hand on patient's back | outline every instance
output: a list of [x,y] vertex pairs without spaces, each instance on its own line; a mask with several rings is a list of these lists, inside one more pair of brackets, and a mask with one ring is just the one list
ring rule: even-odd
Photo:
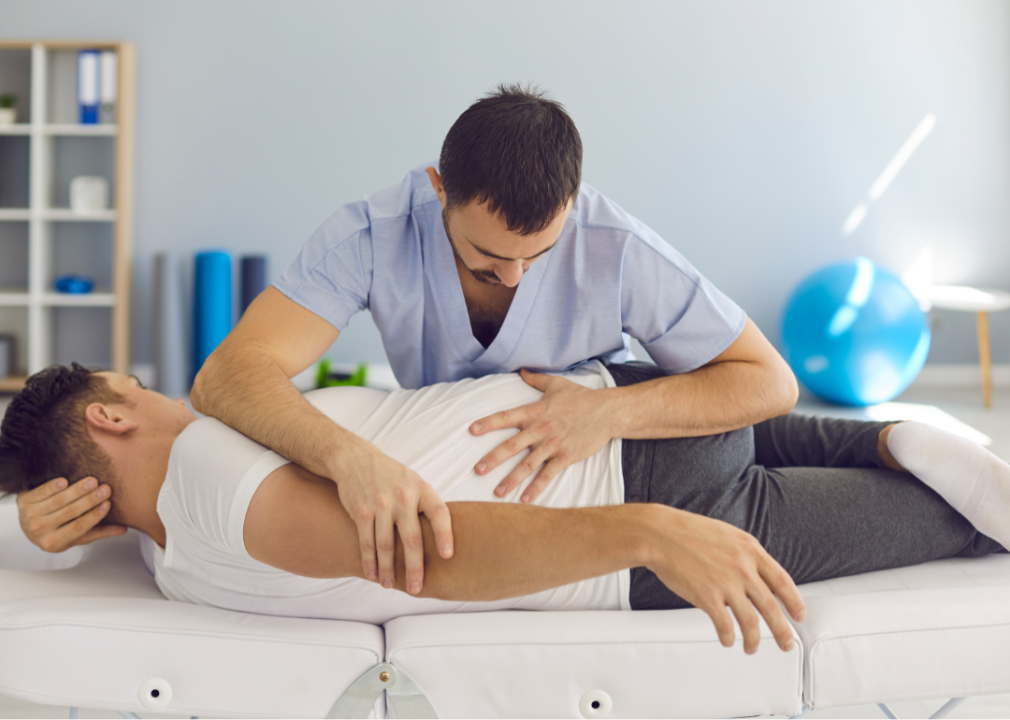
[[366,578],[391,589],[395,583],[395,530],[399,535],[403,546],[407,591],[416,595],[422,589],[424,570],[424,548],[419,515],[423,513],[431,524],[440,556],[447,558],[453,554],[453,539],[449,509],[432,487],[414,471],[370,445],[349,464],[350,470],[337,481],[341,502],[357,526],[363,570]]
[[17,501],[21,526],[29,540],[47,552],[58,553],[77,545],[84,545],[100,539],[122,535],[128,530],[125,526],[112,524],[99,525],[111,507],[111,488],[98,482],[95,478],[85,478],[69,486],[66,478],[55,478],[32,490],[19,494]]
[[613,438],[608,419],[613,415],[602,405],[600,392],[592,390],[564,378],[524,371],[520,375],[526,383],[544,393],[542,399],[532,404],[501,412],[474,422],[470,428],[474,436],[505,428],[519,428],[520,432],[502,443],[477,463],[475,473],[485,475],[512,457],[528,449],[529,453],[496,488],[495,494],[504,497],[523,482],[538,466],[545,465],[521,495],[522,502],[532,502],[562,470],[595,454]]
[[660,540],[651,545],[653,556],[646,564],[673,592],[707,613],[714,623],[722,644],[728,648],[734,642],[734,627],[729,611],[735,615],[743,635],[745,653],[756,652],[760,639],[759,613],[765,619],[782,651],[791,650],[793,645],[792,629],[782,610],[779,599],[796,621],[802,621],[806,615],[804,602],[792,579],[751,534],[721,521],[665,506],[654,506],[660,515],[652,525]]

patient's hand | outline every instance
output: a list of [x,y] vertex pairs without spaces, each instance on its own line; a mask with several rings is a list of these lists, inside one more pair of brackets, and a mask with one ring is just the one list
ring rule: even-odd
[[734,628],[728,609],[735,615],[743,635],[745,653],[756,652],[760,639],[758,612],[763,616],[782,651],[791,650],[794,644],[792,630],[778,601],[782,602],[796,622],[805,618],[805,607],[802,597],[788,573],[767,552],[755,537],[746,532],[719,520],[664,506],[648,506],[655,513],[648,523],[660,541],[649,545],[650,556],[644,565],[676,594],[706,612],[714,623],[722,644],[728,648],[734,641]]
[[128,530],[125,526],[113,524],[98,526],[111,507],[111,488],[98,482],[95,478],[86,478],[69,486],[65,478],[56,478],[32,490],[19,494],[17,501],[21,526],[29,540],[47,552],[58,553],[77,545],[84,545],[100,539],[122,535]]
[[471,425],[471,433],[478,435],[505,428],[520,428],[520,432],[502,443],[477,463],[475,473],[485,475],[510,458],[527,449],[529,453],[497,487],[494,494],[504,497],[527,478],[540,464],[545,465],[523,493],[521,500],[526,503],[534,501],[551,480],[569,465],[582,461],[599,451],[613,436],[612,409],[605,405],[603,391],[592,390],[564,378],[521,370],[521,376],[526,383],[545,393],[541,401],[480,419]]

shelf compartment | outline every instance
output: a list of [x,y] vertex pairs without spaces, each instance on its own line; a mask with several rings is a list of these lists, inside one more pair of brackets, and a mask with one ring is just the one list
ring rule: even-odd
[[7,292],[16,289],[28,288],[29,283],[29,222],[24,222],[0,223],[0,293]]
[[114,203],[116,187],[113,179],[115,175],[115,138],[98,136],[91,137],[62,135],[50,138],[47,142],[51,142],[51,195],[47,204],[50,208],[70,208],[70,183],[77,176],[98,176],[104,178],[108,184],[110,204]]
[[91,279],[95,293],[108,292],[113,286],[113,235],[111,223],[54,223],[50,229],[50,241],[49,262],[44,278],[46,292],[56,292],[54,284],[57,277],[65,275],[85,276]]
[[15,122],[20,125],[29,123],[31,116],[31,50],[28,46],[19,48],[0,48],[0,93],[12,93],[18,95],[15,107],[17,111]]
[[[14,376],[24,376],[27,372],[28,308],[24,307],[0,306],[0,335],[11,335],[15,337],[15,353]],[[1,383],[8,378],[0,378]],[[13,391],[20,390],[17,386]]]
[[8,135],[0,138],[0,208],[11,209],[27,209],[29,205],[30,140],[28,136]]

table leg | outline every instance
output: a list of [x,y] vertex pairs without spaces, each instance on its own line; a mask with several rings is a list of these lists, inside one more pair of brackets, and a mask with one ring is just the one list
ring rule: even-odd
[[982,378],[982,390],[984,406],[988,408],[992,408],[992,381],[991,358],[989,340],[988,320],[986,311],[978,311],[977,316],[977,329],[979,349],[979,355]]

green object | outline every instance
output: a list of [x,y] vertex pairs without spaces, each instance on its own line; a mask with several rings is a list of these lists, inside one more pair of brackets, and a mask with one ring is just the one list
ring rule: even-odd
[[8,93],[4,94],[0,94],[0,108],[10,109],[15,107],[17,100],[17,95],[13,93]]
[[366,386],[368,364],[364,363],[359,364],[353,373],[349,375],[342,373],[332,372],[332,362],[328,359],[324,359],[319,362],[316,379],[317,388],[351,386]]

